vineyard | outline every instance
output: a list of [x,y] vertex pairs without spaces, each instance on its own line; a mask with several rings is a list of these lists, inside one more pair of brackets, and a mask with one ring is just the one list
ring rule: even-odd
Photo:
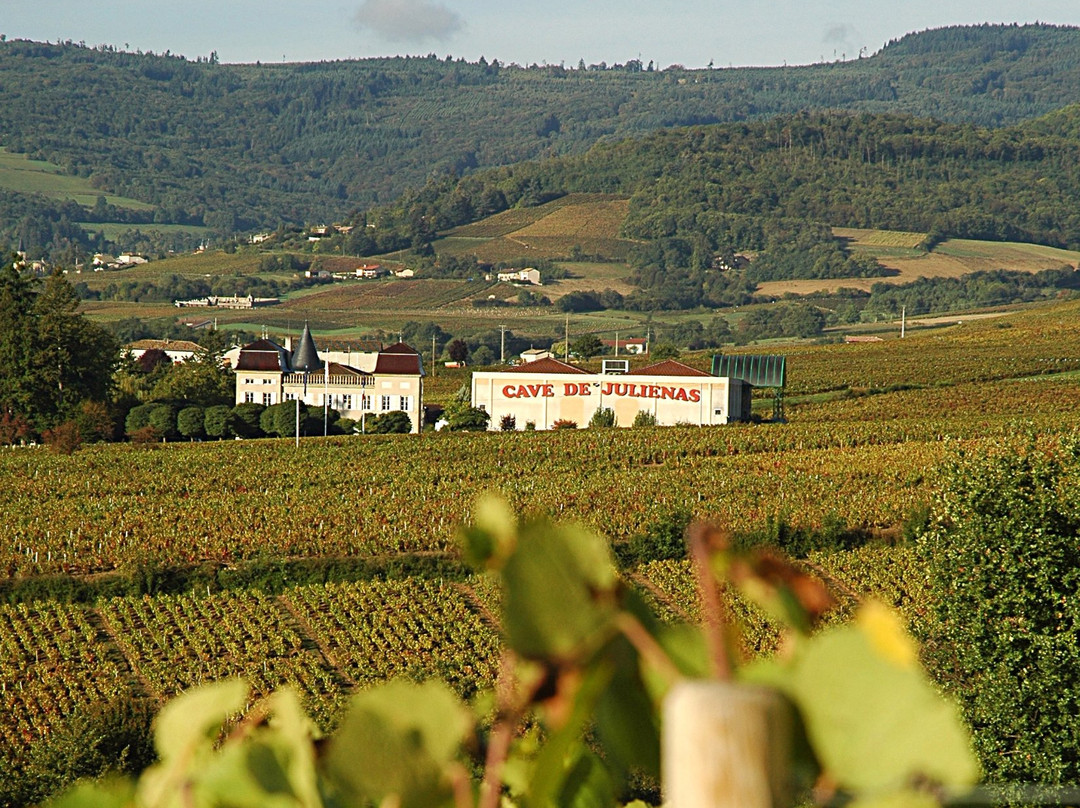
[[[333,728],[348,694],[389,678],[441,678],[466,699],[494,683],[500,652],[500,591],[490,580],[464,572],[457,537],[478,495],[496,490],[520,513],[583,523],[609,538],[618,555],[673,526],[699,517],[727,525],[740,547],[766,543],[795,557],[804,573],[823,582],[838,602],[826,621],[846,620],[860,599],[872,594],[898,609],[917,633],[930,608],[926,571],[902,535],[926,516],[940,492],[939,466],[962,453],[980,457],[1006,446],[1055,445],[1071,428],[1071,415],[1080,403],[1080,329],[1077,304],[1069,303],[993,322],[972,323],[876,344],[807,346],[789,350],[788,424],[757,423],[717,428],[687,427],[307,439],[299,446],[271,440],[192,444],[88,446],[69,457],[29,448],[0,450],[0,475],[4,480],[0,554],[0,780],[21,771],[33,749],[63,735],[75,720],[139,703],[155,705],[189,687],[226,676],[242,676],[252,683],[253,698],[290,682],[322,727]],[[624,578],[665,622],[698,621],[702,612],[688,561],[645,557],[624,565]],[[739,648],[748,658],[773,652],[780,636],[769,615],[728,591],[723,608],[740,627]],[[442,383],[456,387],[465,377],[447,373]],[[706,354],[688,360],[705,366]]]
[[[72,715],[139,700],[160,704],[189,687],[229,676],[243,676],[252,686],[252,701],[288,683],[296,689],[309,712],[327,729],[332,728],[349,692],[393,678],[425,679],[438,676],[465,697],[495,683],[501,642],[491,616],[499,595],[483,577],[455,583],[413,577],[408,579],[293,587],[278,597],[256,591],[110,598],[88,607],[42,601],[0,607],[0,696],[5,720],[0,726],[0,773],[17,768],[31,744],[44,742]],[[699,619],[693,576],[688,562],[672,561],[645,564],[628,583],[638,588],[663,619],[673,622]],[[827,568],[829,578],[843,581],[845,586],[871,593],[880,582],[873,572],[909,559],[902,548],[874,548],[874,555],[845,554],[815,557],[813,568]],[[729,592],[724,605],[742,627],[741,646],[747,657],[773,652],[779,637],[778,628],[754,605]]]
[[625,260],[630,242],[618,237],[629,206],[629,200],[604,194],[570,194],[538,207],[510,209],[478,222],[453,229],[434,244],[436,251],[456,254],[471,253],[488,262],[508,261],[528,256],[557,259],[569,256],[576,248],[586,255],[602,255],[610,259]]

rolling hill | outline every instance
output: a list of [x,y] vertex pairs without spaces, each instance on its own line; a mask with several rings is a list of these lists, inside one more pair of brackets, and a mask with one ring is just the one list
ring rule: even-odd
[[[652,69],[637,62],[578,70],[425,57],[282,65],[223,65],[180,57],[20,41],[0,42],[0,147],[60,166],[67,177],[84,178],[95,191],[153,206],[136,224],[206,226],[220,236],[290,223],[327,221],[392,198],[434,174],[459,173],[559,154],[581,154],[599,140],[632,137],[666,127],[758,119],[812,109],[905,113],[994,127],[1030,120],[1074,101],[1080,88],[1080,28],[988,25],[940,29],[902,37],[870,57],[804,67],[703,70]],[[59,221],[58,208],[4,199],[0,203],[0,236],[15,241],[24,219]],[[60,236],[41,226],[21,228],[31,248],[50,248]]]

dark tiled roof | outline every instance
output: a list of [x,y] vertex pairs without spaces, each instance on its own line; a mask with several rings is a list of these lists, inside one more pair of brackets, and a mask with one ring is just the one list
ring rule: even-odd
[[373,375],[366,372],[352,367],[335,362],[329,362],[329,373],[331,376],[338,375],[368,376]]
[[289,354],[285,349],[270,340],[262,339],[243,347],[240,352],[236,366],[237,371],[247,370],[254,371],[276,371],[287,372],[289,368]]
[[382,351],[377,358],[374,370],[374,374],[392,374],[423,375],[422,359],[418,354],[388,354]]
[[677,376],[710,377],[710,373],[691,367],[678,361],[669,359],[656,363],[635,371],[630,375],[661,376]]
[[557,359],[551,357],[548,357],[525,363],[514,368],[511,372],[518,373],[526,372],[533,373],[560,374],[588,374],[588,371]]
[[407,344],[403,342],[398,342],[386,348],[382,349],[381,353],[387,354],[419,355],[417,351]]
[[299,346],[293,354],[291,366],[294,371],[305,372],[311,372],[323,369],[323,363],[319,356],[308,326],[306,323],[301,337]]
[[386,348],[379,352],[374,370],[374,374],[424,375],[422,358],[417,351],[405,343],[400,342]]

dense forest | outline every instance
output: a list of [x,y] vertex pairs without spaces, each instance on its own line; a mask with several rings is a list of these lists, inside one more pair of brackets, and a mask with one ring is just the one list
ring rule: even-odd
[[[616,65],[526,66],[425,57],[271,65],[220,65],[214,60],[129,52],[71,43],[0,42],[0,146],[58,164],[104,193],[124,195],[153,205],[153,211],[123,214],[142,223],[209,226],[219,237],[291,223],[328,221],[394,198],[434,175],[464,175],[478,169],[548,156],[582,154],[598,141],[622,139],[669,127],[764,119],[806,110],[890,111],[988,127],[1011,125],[1049,113],[1077,99],[1080,86],[1080,28],[988,25],[939,29],[903,37],[874,54],[803,67],[689,70],[630,62]],[[100,216],[70,212],[62,204],[37,201],[31,211],[0,197],[0,236],[33,249],[64,241],[61,223],[101,221]],[[867,160],[888,159],[881,151],[870,150]],[[792,132],[791,149],[807,146]]]
[[[631,198],[622,236],[635,242],[630,259],[640,291],[627,298],[626,307],[646,310],[739,305],[749,301],[758,282],[781,279],[876,277],[887,273],[871,257],[850,254],[830,227],[893,229],[926,233],[923,250],[951,237],[1034,243],[1080,249],[1080,142],[1072,135],[1080,125],[1080,105],[1025,124],[995,129],[889,114],[807,112],[760,121],[665,130],[639,138],[597,145],[583,155],[555,158],[435,180],[357,218],[357,226],[344,240],[351,251],[368,254],[408,248],[423,255],[439,231],[515,206],[528,206],[573,192],[616,193]],[[756,256],[746,272],[727,272],[740,250]]]

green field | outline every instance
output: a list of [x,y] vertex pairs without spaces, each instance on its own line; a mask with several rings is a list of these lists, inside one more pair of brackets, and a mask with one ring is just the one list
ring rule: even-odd
[[106,194],[94,188],[87,179],[64,174],[62,168],[49,162],[32,160],[21,154],[13,154],[0,147],[0,188],[17,193],[38,194],[58,200],[70,200],[89,208],[94,205],[99,196],[104,196],[107,202],[118,207],[136,210],[150,210],[153,206],[134,199]]
[[213,232],[209,228],[191,225],[167,224],[139,224],[78,222],[80,226],[89,232],[101,232],[108,240],[115,240],[125,232],[137,230],[145,234],[154,231],[164,233],[189,233],[199,235],[209,235]]

